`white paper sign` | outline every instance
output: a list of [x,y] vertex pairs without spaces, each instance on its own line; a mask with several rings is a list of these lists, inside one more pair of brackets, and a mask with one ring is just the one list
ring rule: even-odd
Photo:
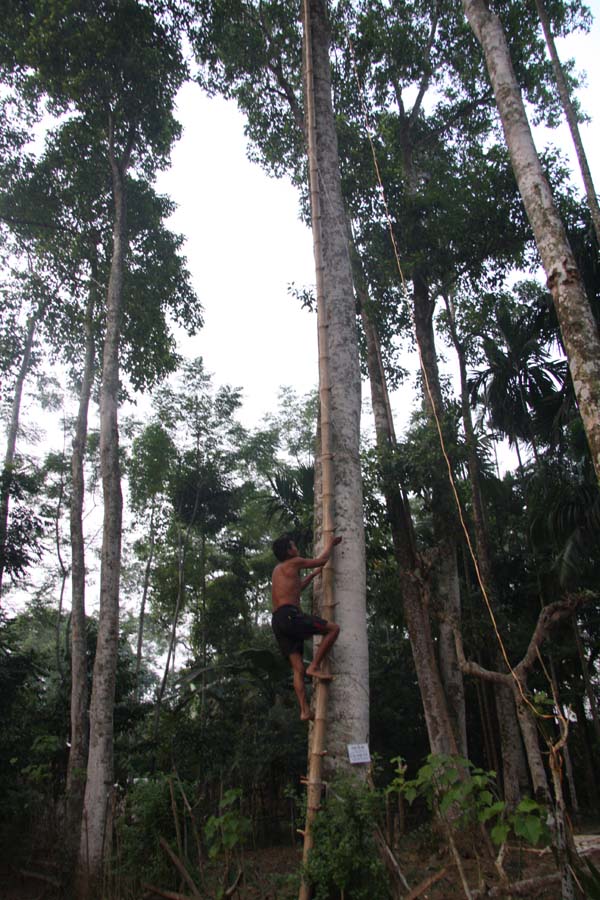
[[351,744],[347,745],[349,760],[351,764],[366,763],[370,763],[371,761],[368,743],[362,744]]

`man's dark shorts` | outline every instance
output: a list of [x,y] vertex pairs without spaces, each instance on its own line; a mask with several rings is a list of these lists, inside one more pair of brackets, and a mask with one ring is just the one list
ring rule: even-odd
[[272,627],[281,651],[287,658],[293,653],[303,654],[303,644],[304,640],[314,635],[326,633],[328,622],[320,617],[306,614],[296,605],[285,605],[279,607],[274,613],[272,619]]

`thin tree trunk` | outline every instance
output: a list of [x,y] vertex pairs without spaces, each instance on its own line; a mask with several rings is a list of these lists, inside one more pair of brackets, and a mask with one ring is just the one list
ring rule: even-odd
[[[579,807],[569,746],[569,744],[565,739],[562,749],[565,765],[565,769],[571,803],[571,808],[574,820],[579,818]],[[553,695],[558,709],[565,720],[568,713],[563,707],[560,697],[559,684],[553,654],[549,653],[549,665],[552,684]]]
[[382,472],[383,488],[399,575],[402,587],[403,607],[423,708],[431,752],[437,754],[456,754],[458,750],[436,656],[429,611],[429,587],[423,561],[419,559],[416,549],[409,506],[390,468],[390,453],[394,450],[396,441],[377,332],[366,311],[366,291],[360,270],[356,278],[361,304],[361,314],[367,345],[367,359],[378,450]]
[[[460,627],[461,609],[456,550],[458,529],[458,520],[455,502],[448,479],[447,464],[440,447],[439,462],[439,478],[434,481],[432,507],[433,525],[437,549],[436,565],[437,583],[436,599],[440,609],[440,635],[439,646],[440,670],[447,699],[456,743],[460,755],[467,757],[466,715],[463,677],[458,663],[453,636],[454,626]],[[422,273],[416,271],[413,275],[413,302],[415,330],[423,376],[425,406],[432,426],[437,434],[438,426],[444,433],[444,409],[438,369],[433,322],[434,302],[431,298],[427,280]]]
[[11,412],[11,417],[7,437],[7,444],[0,488],[0,601],[2,593],[2,584],[5,567],[5,559],[10,501],[16,445],[19,425],[20,412],[24,383],[29,370],[36,327],[41,314],[41,310],[35,310],[30,315],[27,321],[25,343],[19,371],[16,379]]
[[150,543],[148,557],[145,568],[141,603],[138,624],[138,631],[136,653],[135,684],[136,698],[140,700],[140,675],[143,645],[145,617],[145,613],[150,581],[151,570],[154,556],[155,536],[156,497],[152,497],[152,501],[149,528],[149,537]]
[[87,437],[89,404],[95,369],[95,347],[92,324],[97,297],[94,266],[92,272],[93,279],[90,286],[84,319],[85,347],[84,367],[81,380],[78,411],[72,445],[70,521],[71,555],[71,658],[70,747],[67,771],[65,829],[64,838],[68,870],[73,865],[79,848],[88,750],[88,714],[86,615],[85,610],[85,550],[83,528],[83,515],[85,490],[84,473],[84,462]]
[[546,275],[548,287],[552,294],[573,381],[574,389],[587,438],[597,478],[600,482],[600,336],[576,263],[536,150],[500,20],[489,8],[484,0],[463,0],[463,6],[468,20],[483,49],[513,168]]
[[[68,569],[65,564],[62,554],[60,527],[60,521],[64,496],[65,484],[64,471],[61,470],[60,477],[60,482],[54,526],[56,551],[60,574],[60,586],[56,625],[56,661],[57,671],[61,678],[63,677],[63,669],[61,657],[61,640],[60,636],[64,597],[66,582],[68,575]],[[64,448],[63,450],[63,461],[64,459]]]
[[111,165],[115,216],[113,230],[113,248],[108,289],[100,403],[100,452],[104,506],[103,534],[101,558],[99,623],[90,708],[90,731],[88,764],[78,868],[78,896],[82,898],[101,896],[105,854],[110,849],[112,836],[107,831],[108,815],[111,804],[113,777],[113,716],[119,631],[119,599],[121,548],[122,502],[119,455],[118,415],[119,391],[119,339],[125,252],[127,239],[125,174],[130,153],[126,152],[122,161],[115,158],[111,118],[109,152]]
[[154,725],[153,730],[155,743],[158,738],[160,711],[165,692],[170,668],[174,666],[177,630],[180,612],[184,601],[185,585],[185,564],[191,531],[196,521],[200,502],[200,495],[198,487],[194,499],[194,505],[188,525],[183,536],[180,528],[178,528],[178,587],[167,657],[162,680],[157,693],[154,716]]
[[538,13],[544,34],[556,81],[559,94],[565,117],[568,123],[576,153],[597,240],[600,245],[600,207],[578,125],[576,112],[570,96],[570,92],[557,51],[548,14],[543,0],[535,0]]
[[[497,595],[488,530],[481,489],[480,468],[477,453],[475,433],[470,409],[465,353],[456,328],[452,297],[448,293],[444,298],[449,320],[451,336],[456,351],[459,367],[462,418],[465,437],[471,494],[476,554],[479,579],[487,593],[491,608],[496,609]],[[515,807],[520,799],[522,782],[527,783],[527,777],[522,777],[525,763],[514,701],[512,692],[503,685],[496,683],[494,687],[502,753],[503,785],[505,800],[510,807]],[[505,671],[505,666],[498,647],[496,666],[499,671]]]
[[585,656],[585,652],[581,635],[577,621],[573,619],[573,628],[586,694],[590,707],[598,752],[600,752],[600,719],[596,697],[589,674],[588,663]]
[[[517,714],[532,780],[534,795],[537,801],[548,806],[551,804],[551,796],[539,742],[538,732],[534,716],[527,703],[523,698],[516,683],[513,683],[513,692],[517,710]],[[527,690],[526,684],[521,678],[520,681],[525,694]]]
[[335,474],[334,501],[337,532],[343,537],[343,542],[336,550],[334,575],[337,620],[341,630],[334,651],[336,677],[329,690],[328,738],[326,764],[336,769],[348,768],[347,743],[367,743],[369,730],[369,691],[366,616],[366,571],[359,439],[360,431],[361,391],[357,327],[351,267],[346,229],[346,214],[342,198],[335,122],[332,109],[327,10],[323,0],[309,0],[316,129],[316,155],[321,193],[320,226],[323,256],[323,277],[330,384],[332,443]]
[[487,762],[487,766],[498,772],[497,754],[493,739],[493,731],[491,725],[488,699],[485,697],[486,685],[482,682],[476,679],[475,686],[477,696],[480,720],[482,731],[485,755]]

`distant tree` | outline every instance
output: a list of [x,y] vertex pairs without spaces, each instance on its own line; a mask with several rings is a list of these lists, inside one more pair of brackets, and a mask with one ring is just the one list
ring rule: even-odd
[[57,110],[68,110],[75,114],[103,149],[112,189],[113,219],[113,243],[106,302],[106,324],[102,367],[100,445],[104,501],[104,524],[101,575],[101,610],[95,670],[90,709],[90,749],[78,872],[79,896],[94,896],[100,892],[106,840],[108,802],[106,786],[112,784],[113,703],[118,639],[118,607],[122,508],[118,443],[119,341],[121,330],[128,236],[127,225],[127,172],[133,167],[146,178],[165,162],[179,130],[172,113],[175,94],[186,73],[177,32],[150,9],[130,0],[117,5],[106,3],[84,6],[63,0],[59,10],[36,6],[16,13],[11,30],[15,67],[39,91],[48,95]]

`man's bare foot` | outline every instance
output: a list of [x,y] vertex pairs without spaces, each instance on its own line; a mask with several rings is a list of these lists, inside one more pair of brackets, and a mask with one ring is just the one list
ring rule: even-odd
[[318,669],[313,669],[310,665],[306,670],[306,675],[309,677],[318,679],[324,681],[333,681],[333,675],[323,672]]
[[308,711],[302,712],[300,717],[302,721],[313,721],[315,717],[315,715],[313,711],[309,709]]

